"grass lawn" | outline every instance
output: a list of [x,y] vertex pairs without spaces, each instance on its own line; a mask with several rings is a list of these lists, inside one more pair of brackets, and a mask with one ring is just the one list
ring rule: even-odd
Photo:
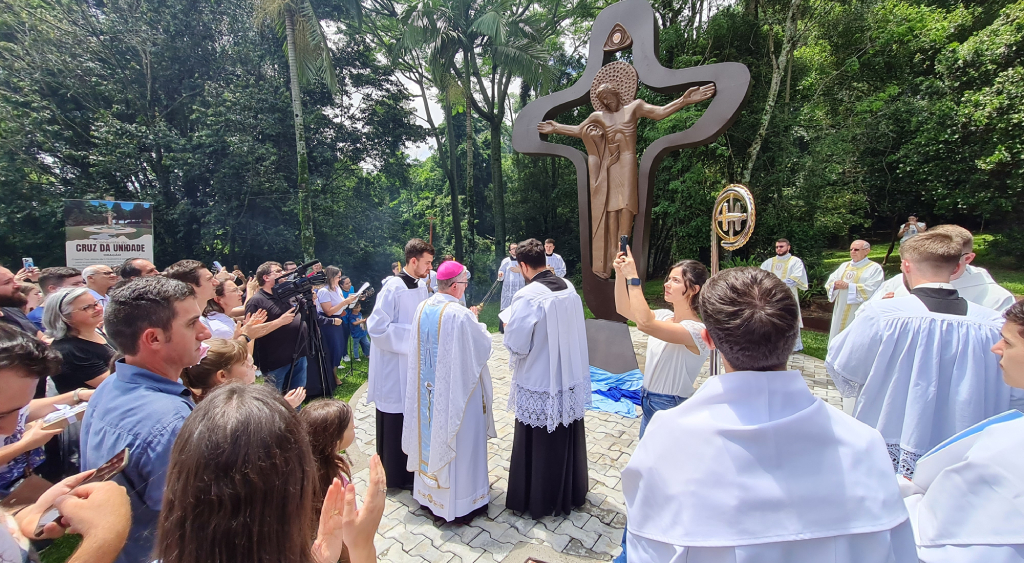
[[828,338],[828,334],[804,329],[801,329],[801,335],[804,347],[802,353],[819,359],[824,360],[827,350]]

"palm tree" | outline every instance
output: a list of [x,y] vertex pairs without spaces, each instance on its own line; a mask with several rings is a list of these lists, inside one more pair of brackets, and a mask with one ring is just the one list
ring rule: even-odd
[[[324,30],[311,5],[309,0],[256,0],[256,21],[274,23],[280,35],[284,35],[289,72],[289,81],[295,127],[297,162],[297,189],[299,204],[300,240],[305,261],[312,260],[315,254],[315,240],[312,222],[312,210],[308,184],[309,178],[307,154],[305,141],[300,83],[309,84],[315,82],[325,83],[332,93],[338,93],[338,82]],[[345,10],[355,18],[357,23],[361,22],[362,12],[359,0],[345,0]]]

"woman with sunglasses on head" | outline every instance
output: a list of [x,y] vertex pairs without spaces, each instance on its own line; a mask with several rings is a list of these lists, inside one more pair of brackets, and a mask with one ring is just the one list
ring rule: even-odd
[[51,377],[59,393],[71,392],[84,387],[95,389],[110,373],[110,361],[117,352],[101,330],[104,310],[86,287],[62,289],[49,295],[45,303],[43,321],[47,335],[54,339],[52,346],[61,354],[63,361],[60,373]]

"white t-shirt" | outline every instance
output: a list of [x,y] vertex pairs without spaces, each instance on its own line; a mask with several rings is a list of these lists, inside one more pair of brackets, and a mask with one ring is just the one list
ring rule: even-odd
[[235,329],[235,321],[226,314],[218,312],[212,312],[207,316],[201,316],[200,321],[211,331],[211,338],[220,338],[229,340],[233,338]]
[[[325,303],[333,307],[342,302],[345,299],[339,284],[334,291],[325,286],[317,291],[317,307],[320,312],[324,313],[322,306]],[[334,313],[334,317],[339,315],[343,312],[340,310]]]
[[[695,391],[693,386],[705,361],[710,353],[699,334],[705,327],[702,323],[690,320],[684,320],[679,323],[689,331],[700,353],[696,354],[681,344],[671,344],[652,336],[648,336],[646,367],[642,386],[650,392],[685,397],[690,397]],[[665,308],[654,311],[656,319],[660,321],[672,321],[674,312]]]
[[926,223],[918,221],[916,224],[905,223],[902,227],[904,229],[904,233],[901,239],[901,243],[906,241],[919,233],[918,227],[926,228]]

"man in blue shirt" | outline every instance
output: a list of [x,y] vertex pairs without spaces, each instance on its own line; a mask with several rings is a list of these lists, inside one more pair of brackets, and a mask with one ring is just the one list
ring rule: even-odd
[[138,278],[111,292],[104,318],[106,333],[126,358],[117,362],[115,372],[102,383],[93,395],[83,423],[81,434],[82,469],[95,469],[124,448],[130,448],[129,463],[118,479],[128,490],[132,508],[132,525],[128,540],[117,561],[121,563],[149,563],[151,557],[173,443],[184,421],[194,407],[190,391],[178,381],[182,369],[200,362],[202,342],[212,335],[199,319],[201,313],[193,288],[186,283],[162,277]]

